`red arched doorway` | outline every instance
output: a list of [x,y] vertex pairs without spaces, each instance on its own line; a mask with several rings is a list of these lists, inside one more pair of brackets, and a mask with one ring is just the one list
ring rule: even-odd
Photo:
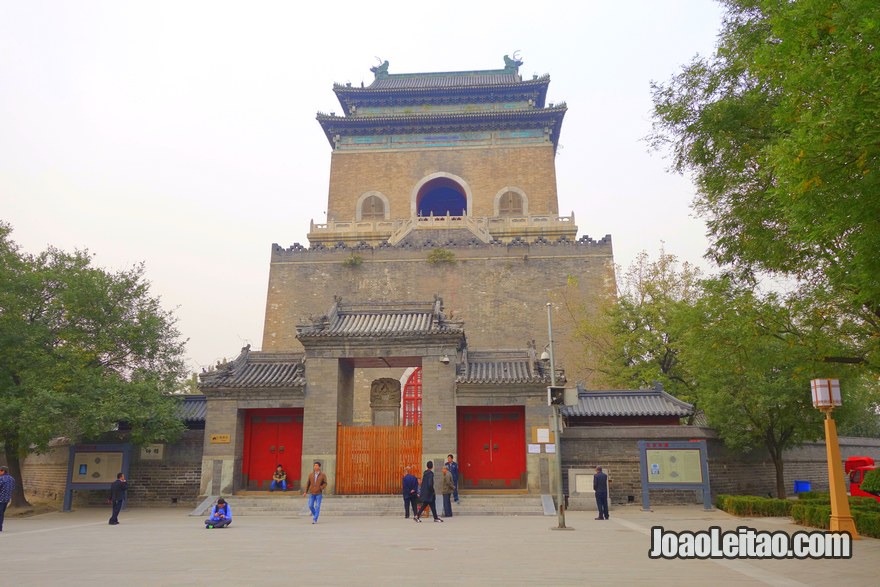
[[404,387],[403,394],[403,425],[421,425],[422,421],[422,371],[421,367],[417,367],[409,377]]
[[427,182],[420,188],[416,198],[417,208],[417,215],[421,217],[434,216],[461,216],[467,213],[467,197],[463,188],[454,180],[444,177],[438,177]]

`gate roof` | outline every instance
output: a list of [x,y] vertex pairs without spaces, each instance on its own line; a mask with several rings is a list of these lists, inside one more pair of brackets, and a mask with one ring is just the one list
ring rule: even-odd
[[311,319],[311,324],[297,326],[297,338],[301,340],[323,338],[381,338],[420,337],[442,335],[464,335],[463,324],[449,320],[444,313],[442,299],[438,297],[433,302],[378,302],[344,303],[338,297],[328,313]]

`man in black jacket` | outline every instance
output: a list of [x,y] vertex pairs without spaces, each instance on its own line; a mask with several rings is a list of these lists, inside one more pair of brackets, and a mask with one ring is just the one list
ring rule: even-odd
[[411,472],[411,467],[405,467],[405,475],[402,480],[402,491],[405,508],[405,518],[409,518],[411,507],[414,516],[417,515],[418,501],[418,495],[419,485],[418,480]]
[[417,522],[421,522],[420,518],[426,507],[430,506],[434,521],[437,522],[444,522],[438,516],[436,505],[436,497],[434,485],[433,462],[429,460],[426,465],[427,467],[423,474],[420,493],[420,497],[422,504],[414,519]]
[[597,503],[598,515],[597,520],[605,520],[609,519],[608,508],[608,477],[602,470],[602,466],[597,466],[593,482],[593,486]]
[[120,472],[117,476],[117,478],[111,485],[111,493],[110,497],[112,505],[112,515],[109,521],[109,525],[119,525],[118,517],[124,502],[128,485],[124,474]]

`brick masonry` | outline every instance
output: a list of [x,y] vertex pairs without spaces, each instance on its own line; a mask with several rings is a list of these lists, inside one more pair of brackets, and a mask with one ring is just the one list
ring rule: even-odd
[[336,294],[346,301],[431,300],[436,293],[443,297],[447,316],[464,322],[469,346],[474,349],[524,348],[527,340],[547,341],[546,302],[554,302],[553,322],[557,364],[565,368],[570,380],[587,379],[578,366],[583,350],[573,337],[575,317],[596,311],[600,293],[614,291],[614,273],[611,241],[560,244],[479,245],[448,248],[455,254],[455,262],[434,264],[427,262],[431,247],[356,250],[364,261],[354,268],[343,264],[352,254],[352,250],[308,250],[273,248],[262,351],[302,351],[302,346],[296,338],[296,325],[306,323],[310,315],[320,315],[328,311]]
[[470,216],[485,217],[494,216],[494,197],[504,187],[516,187],[524,191],[528,199],[528,209],[531,214],[558,214],[554,150],[551,144],[537,146],[431,149],[372,152],[333,151],[331,165],[327,216],[329,220],[346,221],[354,220],[356,215],[355,205],[359,197],[366,192],[378,191],[389,199],[389,219],[407,219],[411,217],[411,202],[417,185],[425,178],[439,172],[460,177],[471,191],[473,207],[469,212]]

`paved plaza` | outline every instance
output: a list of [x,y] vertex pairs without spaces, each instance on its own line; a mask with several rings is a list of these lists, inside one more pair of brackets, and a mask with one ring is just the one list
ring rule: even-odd
[[401,518],[369,516],[325,516],[314,526],[307,517],[236,517],[228,530],[208,530],[184,509],[129,509],[120,516],[120,526],[108,526],[109,508],[84,508],[71,513],[52,513],[26,518],[8,518],[0,538],[0,585],[28,586],[47,585],[79,586],[274,585],[610,585],[764,585],[785,586],[816,585],[877,586],[880,540],[867,538],[854,543],[852,560],[649,560],[649,529],[656,524],[675,530],[700,530],[716,524],[729,531],[743,524],[757,529],[795,531],[801,528],[782,518],[736,518],[719,511],[707,512],[698,507],[659,507],[648,513],[634,507],[612,509],[610,521],[595,521],[591,512],[568,512],[566,521],[573,531],[552,531],[556,517],[524,516],[459,516],[440,524],[426,519],[420,524]]

